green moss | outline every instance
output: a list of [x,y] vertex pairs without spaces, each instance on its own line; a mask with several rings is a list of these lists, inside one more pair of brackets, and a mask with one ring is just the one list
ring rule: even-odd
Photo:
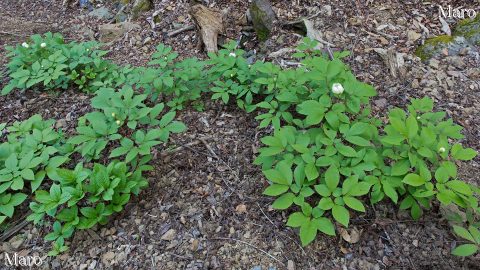
[[137,0],[134,4],[133,8],[132,9],[132,14],[134,19],[138,17],[141,12],[143,12],[151,10],[153,7],[153,2],[150,0]]
[[253,4],[250,10],[251,15],[254,28],[255,32],[256,32],[259,39],[259,40],[264,41],[267,39],[270,34],[270,31],[263,21],[263,17],[264,19],[266,15],[256,4]]
[[424,44],[416,49],[415,54],[416,56],[420,57],[424,61],[430,58],[438,51],[449,46],[447,45],[454,41],[454,37],[452,36],[446,35],[442,35],[440,36],[434,37],[426,40]]
[[476,45],[480,45],[480,16],[476,16],[476,18],[472,19],[465,19],[459,22],[453,32],[454,36],[462,36],[466,38],[471,43]]

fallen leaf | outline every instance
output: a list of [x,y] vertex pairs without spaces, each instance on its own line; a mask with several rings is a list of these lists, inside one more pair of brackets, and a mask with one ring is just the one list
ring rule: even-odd
[[237,205],[235,210],[237,211],[235,212],[241,213],[245,213],[247,209],[246,210],[246,205],[244,204],[240,204],[238,205]]
[[347,230],[343,228],[339,228],[340,234],[344,240],[348,242],[353,244],[358,242],[360,239],[361,234],[363,230],[360,230],[360,231],[355,227],[354,227],[348,231]]

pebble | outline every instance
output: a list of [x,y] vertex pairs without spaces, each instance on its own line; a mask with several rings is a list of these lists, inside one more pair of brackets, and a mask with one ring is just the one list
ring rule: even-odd
[[176,232],[176,230],[175,229],[171,229],[166,232],[166,233],[162,235],[161,240],[170,241],[171,241],[175,238]]
[[288,260],[287,265],[287,270],[295,270],[295,264],[292,260]]
[[106,264],[107,263],[114,259],[115,257],[115,253],[111,251],[108,252],[102,255],[102,262]]

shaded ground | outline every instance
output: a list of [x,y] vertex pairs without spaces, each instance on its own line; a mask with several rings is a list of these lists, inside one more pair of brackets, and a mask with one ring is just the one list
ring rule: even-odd
[[[362,232],[359,243],[349,244],[341,239],[321,236],[307,248],[300,248],[297,232],[284,226],[287,214],[270,210],[271,199],[260,195],[266,184],[258,168],[252,165],[260,132],[253,117],[233,107],[226,107],[207,101],[205,113],[187,109],[178,116],[189,126],[188,133],[173,137],[170,147],[194,143],[182,151],[158,157],[155,162],[155,170],[150,176],[150,187],[128,205],[126,210],[104,227],[76,233],[68,253],[44,263],[43,269],[260,269],[282,269],[293,263],[297,269],[480,269],[480,258],[459,259],[449,254],[455,243],[450,228],[436,207],[419,221],[414,221],[391,205],[387,204],[368,209],[367,213],[352,220],[352,226]],[[422,27],[428,28],[430,36],[441,34],[436,3],[413,1],[403,4],[396,1],[381,2],[373,1],[315,1],[315,4],[282,0],[273,3],[280,20],[290,21],[302,16],[319,13],[314,19],[325,40],[335,45],[335,50],[349,50],[353,55],[347,59],[358,78],[375,86],[379,93],[374,102],[374,113],[380,118],[390,106],[403,106],[409,98],[427,95],[434,98],[437,110],[446,110],[455,121],[465,127],[463,144],[480,151],[480,124],[480,55],[442,56],[437,62],[421,63],[412,53],[427,36]],[[66,10],[56,1],[25,1],[3,0],[0,4],[0,55],[4,56],[3,45],[21,43],[31,34],[57,30],[72,40],[83,40],[96,31],[98,24],[104,23],[85,16],[86,12],[73,5]],[[128,33],[123,39],[111,45],[109,57],[120,63],[143,64],[160,41],[170,45],[183,56],[206,57],[196,46],[197,34],[192,30],[168,39],[164,33],[173,29],[173,23],[190,24],[186,1],[156,1],[156,10],[163,10],[161,23],[153,31],[145,20],[151,12],[137,19],[143,30]],[[57,96],[30,92],[0,97],[0,123],[21,120],[35,113],[56,119],[68,128],[74,125],[76,118],[88,110],[88,97],[75,91],[67,91]],[[22,255],[33,254],[44,256],[50,245],[41,239],[45,233],[30,225],[1,246],[2,252],[10,252],[18,245],[17,251]],[[302,38],[290,29],[279,29],[266,45],[258,44],[254,38],[247,42],[247,48],[262,48],[264,56],[285,47],[292,47]],[[226,37],[234,40],[240,36],[242,16],[247,8],[245,1],[209,1],[220,9],[230,7],[232,16],[228,17]],[[372,48],[391,48],[406,55],[404,76],[394,78],[381,58]],[[474,161],[461,166],[463,179],[479,183],[479,157]],[[409,31],[421,34],[417,40],[408,37]],[[218,159],[198,139],[203,137]],[[331,16],[325,7],[331,4]],[[143,44],[149,36],[152,41]]]

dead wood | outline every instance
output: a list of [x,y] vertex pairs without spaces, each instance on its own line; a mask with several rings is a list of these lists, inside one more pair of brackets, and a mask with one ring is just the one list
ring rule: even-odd
[[218,52],[218,45],[217,41],[218,35],[224,32],[224,29],[222,12],[212,9],[206,7],[200,4],[196,4],[190,8],[190,13],[198,27],[201,35],[200,35],[207,52]]

